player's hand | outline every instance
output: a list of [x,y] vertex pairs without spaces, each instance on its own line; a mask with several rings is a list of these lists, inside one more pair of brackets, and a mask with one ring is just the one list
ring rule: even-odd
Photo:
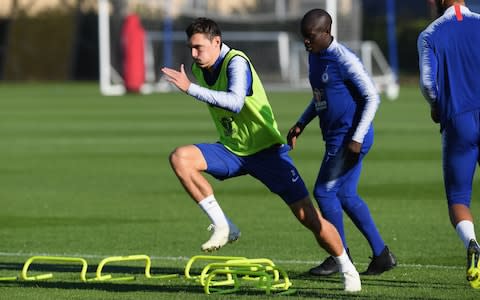
[[351,140],[348,145],[348,150],[353,153],[356,154],[360,154],[362,145],[363,144],[358,142]]
[[304,127],[302,124],[298,123],[296,123],[289,131],[287,135],[287,142],[289,146],[293,149],[295,148],[296,144],[296,140],[300,135],[303,131]]
[[357,142],[352,140],[352,141],[349,142],[347,146],[347,152],[348,158],[347,156],[348,164],[352,166],[357,163],[359,159],[362,146],[362,143]]
[[184,68],[184,64],[181,64],[179,72],[170,68],[164,67],[160,70],[166,75],[166,80],[169,82],[173,83],[178,89],[184,92],[186,92],[188,89],[191,83],[186,74]]
[[431,119],[432,119],[434,123],[440,123],[440,118],[438,110],[435,105],[432,105],[431,108]]

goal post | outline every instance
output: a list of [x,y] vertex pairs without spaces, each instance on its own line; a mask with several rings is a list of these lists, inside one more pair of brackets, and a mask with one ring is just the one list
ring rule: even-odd
[[121,77],[112,66],[111,61],[111,51],[110,40],[111,36],[110,31],[110,8],[108,0],[98,0],[98,12],[99,44],[99,76],[100,90],[103,95],[120,95],[125,94],[126,90]]
[[105,95],[121,95],[127,92],[124,82],[121,65],[122,58],[120,28],[123,19],[127,14],[134,13],[138,15],[145,29],[144,61],[145,69],[145,81],[140,89],[141,93],[161,92],[170,91],[173,87],[161,76],[160,67],[165,66],[176,68],[182,63],[188,66],[193,62],[185,45],[186,39],[184,31],[193,18],[202,16],[211,18],[218,22],[222,30],[223,40],[230,46],[246,52],[256,67],[267,89],[304,89],[308,87],[307,68],[307,58],[299,31],[298,24],[304,13],[313,8],[324,8],[332,15],[332,34],[336,39],[349,45],[360,45],[354,50],[364,62],[367,69],[372,75],[380,91],[390,91],[389,95],[393,95],[398,86],[392,71],[376,44],[361,41],[361,0],[237,0],[233,1],[209,0],[98,0],[99,48],[99,81],[101,93]]

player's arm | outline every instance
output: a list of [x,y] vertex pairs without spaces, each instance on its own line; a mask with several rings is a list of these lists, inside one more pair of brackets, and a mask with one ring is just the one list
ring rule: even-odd
[[349,56],[346,63],[341,66],[342,74],[346,80],[352,83],[356,90],[360,95],[360,101],[364,101],[363,110],[361,114],[360,120],[353,134],[352,139],[348,145],[349,150],[354,153],[359,153],[364,140],[365,135],[367,134],[380,103],[380,96],[376,88],[372,79],[360,61],[355,55],[348,53]]
[[313,98],[312,100],[303,113],[299,119],[290,129],[287,135],[287,142],[293,150],[295,148],[296,144],[296,139],[300,136],[304,129],[310,122],[312,119],[316,117],[315,102]]
[[238,56],[234,56],[230,61],[227,67],[228,86],[226,91],[217,91],[202,87],[192,83],[186,92],[200,101],[237,113],[240,112],[243,107],[245,101],[245,97],[251,93],[253,80],[249,62],[244,57]]
[[430,105],[431,109],[431,115],[432,119],[435,123],[439,123],[439,116],[437,110],[438,89],[436,80],[437,76],[438,68],[438,64],[434,52],[429,43],[424,32],[419,37],[417,42],[417,46],[419,58],[420,76],[420,88],[424,97]]
[[243,107],[246,95],[252,88],[252,75],[248,61],[244,58],[240,56],[232,58],[227,68],[228,84],[227,91],[217,91],[202,87],[191,82],[188,78],[184,70],[184,65],[182,64],[179,71],[165,67],[161,70],[166,75],[167,80],[175,85],[180,90],[194,97],[198,100],[236,113],[240,112]]

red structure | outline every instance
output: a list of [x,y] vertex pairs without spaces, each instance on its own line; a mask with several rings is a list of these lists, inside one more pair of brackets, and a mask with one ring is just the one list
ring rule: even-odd
[[141,24],[140,19],[137,15],[131,14],[126,17],[122,29],[122,39],[123,61],[123,71],[125,87],[129,92],[139,92],[145,80],[144,46],[145,40],[145,31]]

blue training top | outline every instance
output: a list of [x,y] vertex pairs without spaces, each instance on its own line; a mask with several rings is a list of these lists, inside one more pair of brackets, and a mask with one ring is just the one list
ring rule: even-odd
[[431,105],[435,105],[438,110],[442,127],[451,118],[461,113],[480,109],[480,15],[472,12],[466,6],[455,5],[448,8],[443,15],[430,24],[420,35],[418,39],[418,46],[420,73],[420,85],[423,95]]
[[306,126],[315,116],[319,116],[323,138],[327,145],[334,145],[339,146],[343,143],[352,140],[362,143],[367,133],[372,127],[371,125],[380,101],[380,97],[371,78],[357,56],[344,46],[334,40],[327,49],[317,54],[309,53],[309,79],[314,94],[312,100],[298,122]]

